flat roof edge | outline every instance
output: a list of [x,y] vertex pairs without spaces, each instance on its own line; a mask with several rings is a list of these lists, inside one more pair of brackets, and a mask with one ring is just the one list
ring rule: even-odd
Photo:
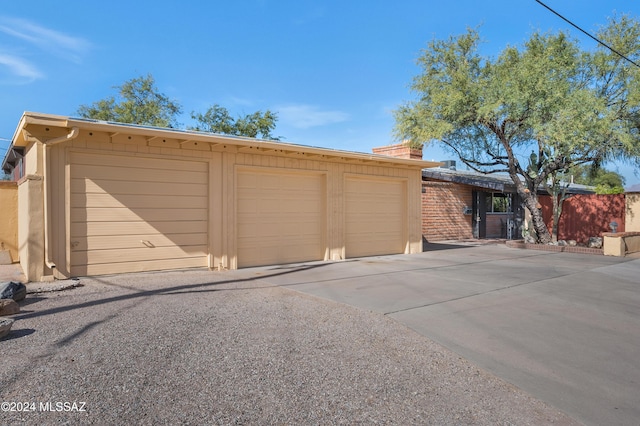
[[108,132],[126,131],[131,134],[159,136],[169,137],[175,139],[192,140],[213,143],[221,143],[239,146],[248,146],[257,148],[306,153],[331,157],[409,166],[421,169],[439,166],[439,162],[411,159],[405,159],[377,154],[365,153],[304,145],[285,142],[264,140],[253,138],[201,132],[189,130],[156,127],[114,122],[109,122],[91,119],[77,118],[32,112],[25,112],[14,136],[15,141],[19,130],[29,124],[54,126],[68,128],[77,127],[81,129],[89,129]]

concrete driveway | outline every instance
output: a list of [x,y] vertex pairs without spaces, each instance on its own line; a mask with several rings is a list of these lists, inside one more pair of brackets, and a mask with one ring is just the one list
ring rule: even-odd
[[[65,400],[81,398],[91,403],[89,416],[75,418],[80,423],[108,423],[111,418],[145,425],[171,419],[185,423],[215,422],[243,422],[308,423],[310,413],[330,422],[345,423],[353,420],[424,424],[569,424],[519,392],[501,385],[460,359],[438,351],[431,342],[407,331],[403,324],[587,425],[637,425],[640,418],[640,259],[519,250],[500,245],[476,246],[433,244],[422,254],[364,258],[332,263],[264,267],[217,273],[195,270],[82,279],[83,289],[28,298],[11,338],[2,341],[3,352],[13,354],[1,369],[0,397],[9,400]],[[203,404],[187,413],[174,408]],[[28,413],[41,422],[44,413]],[[336,302],[323,303],[313,295]]]
[[511,249],[501,245],[471,246],[432,244],[428,252],[414,255],[356,259],[319,268],[267,278],[271,283],[387,315],[445,346],[484,368],[586,424],[628,425],[637,424],[640,417],[640,259],[635,259]]

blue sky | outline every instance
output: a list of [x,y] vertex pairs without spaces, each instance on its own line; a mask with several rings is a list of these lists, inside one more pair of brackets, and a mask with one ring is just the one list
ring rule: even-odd
[[[429,40],[462,33],[468,27],[480,27],[485,54],[496,55],[507,45],[520,45],[536,28],[544,31],[569,30],[589,50],[596,45],[533,0],[376,1],[248,0],[222,1],[67,1],[32,0],[2,3],[0,14],[0,157],[4,154],[24,110],[74,116],[77,108],[116,93],[113,87],[135,77],[152,73],[161,92],[180,102],[185,113],[180,122],[188,126],[191,111],[204,112],[211,104],[225,105],[234,115],[269,109],[280,115],[274,134],[286,142],[371,153],[371,148],[392,143],[393,110],[412,96],[407,87],[419,70],[415,61]],[[640,2],[629,0],[546,0],[545,3],[591,32],[616,11],[640,16]],[[640,182],[629,165],[608,165],[626,176],[628,186]],[[452,157],[436,147],[425,148],[424,159],[442,160]]]

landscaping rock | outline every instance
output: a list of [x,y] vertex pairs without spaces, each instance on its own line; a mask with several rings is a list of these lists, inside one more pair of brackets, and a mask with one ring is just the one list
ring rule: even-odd
[[602,237],[590,237],[588,243],[588,247],[591,248],[597,248],[599,249],[603,247],[603,241]]
[[11,281],[1,284],[0,285],[0,299],[12,299],[16,301],[22,301],[26,296],[26,286],[21,283]]
[[15,320],[7,318],[2,318],[4,319],[0,319],[0,339],[4,337],[8,334],[9,334],[11,328]]
[[11,299],[0,299],[0,316],[14,315],[20,312],[20,308],[17,302]]
[[536,242],[534,237],[530,235],[526,235],[524,238],[524,242],[530,244],[535,244],[535,242]]
[[566,246],[569,244],[564,240],[559,240],[557,244],[559,246]]
[[572,246],[573,247],[577,246],[577,241],[575,240],[568,240],[567,243],[568,246]]

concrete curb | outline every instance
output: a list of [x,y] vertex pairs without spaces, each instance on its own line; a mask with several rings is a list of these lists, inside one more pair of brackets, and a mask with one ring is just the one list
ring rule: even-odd
[[575,246],[560,246],[540,244],[532,244],[517,240],[506,241],[506,246],[512,248],[553,252],[576,253],[582,254],[603,255],[603,249],[590,248]]

